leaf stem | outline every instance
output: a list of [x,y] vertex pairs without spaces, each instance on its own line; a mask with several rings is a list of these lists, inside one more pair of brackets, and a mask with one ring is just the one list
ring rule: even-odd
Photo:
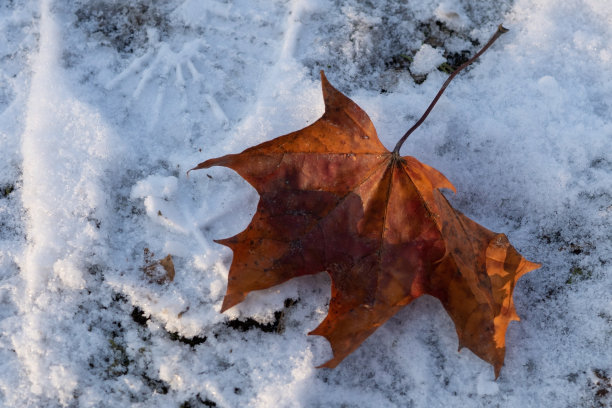
[[458,73],[471,64],[483,54],[500,36],[509,30],[505,28],[500,24],[496,32],[485,45],[481,50],[477,52],[474,56],[459,67],[448,77],[425,112],[421,117],[402,137],[397,143],[393,151],[393,155],[399,155],[400,149],[405,141],[425,120],[449,84]]

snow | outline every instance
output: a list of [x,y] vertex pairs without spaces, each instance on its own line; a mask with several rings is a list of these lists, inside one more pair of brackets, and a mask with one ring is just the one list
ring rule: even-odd
[[[610,406],[612,402],[612,102],[612,4],[601,0],[471,2],[462,0],[408,2],[389,0],[375,2],[320,0],[92,1],[16,0],[0,3],[0,231],[0,406],[268,407],[491,406]],[[237,175],[224,167],[185,173],[204,159],[232,153],[311,124],[323,113],[319,71],[367,111],[388,149],[418,119],[448,75],[436,68],[474,54],[502,22],[509,30],[476,64],[455,78],[424,124],[408,140],[401,151],[443,171],[459,192],[447,195],[454,206],[489,229],[505,233],[524,256],[544,266],[520,279],[514,297],[520,320],[509,325],[505,364],[497,381],[490,366],[465,349],[458,353],[454,325],[437,300],[425,296],[403,309],[334,370],[314,368],[332,356],[326,339],[306,335],[326,316],[331,284],[325,275],[295,279],[277,287],[251,294],[241,305],[219,314],[232,251],[213,241],[241,232],[255,212],[257,193]],[[172,255],[177,273],[173,283],[151,283],[144,272],[147,252],[156,260]]]
[[446,61],[446,58],[444,58],[442,49],[436,49],[427,44],[423,44],[414,57],[411,67],[411,72],[415,74],[427,74],[435,70],[440,65]]

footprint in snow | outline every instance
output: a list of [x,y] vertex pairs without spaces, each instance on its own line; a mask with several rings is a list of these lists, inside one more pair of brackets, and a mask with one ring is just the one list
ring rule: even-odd
[[[195,38],[184,43],[178,51],[173,50],[169,44],[159,40],[159,35],[153,27],[147,30],[148,38],[152,39],[150,47],[143,55],[136,58],[122,71],[104,86],[109,90],[114,90],[121,87],[123,92],[131,96],[131,104],[144,98],[144,93],[150,88],[154,89],[155,97],[151,107],[147,106],[150,110],[148,127],[151,132],[159,122],[167,96],[169,87],[173,87],[178,91],[180,100],[179,104],[180,110],[194,116],[200,108],[202,96],[214,118],[223,127],[228,125],[229,121],[227,116],[215,97],[208,89],[207,83],[215,83],[220,80],[220,71],[211,67],[207,57],[208,45],[204,39]],[[199,99],[198,103],[191,103],[188,94],[193,91],[196,93]]]

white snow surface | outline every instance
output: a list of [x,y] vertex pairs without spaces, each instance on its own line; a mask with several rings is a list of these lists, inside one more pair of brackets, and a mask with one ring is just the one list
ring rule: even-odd
[[[13,0],[0,3],[0,275],[0,407],[450,407],[612,407],[612,3],[601,0],[471,2],[467,0],[424,1],[292,0],[135,0]],[[313,123],[323,112],[319,71],[367,111],[388,149],[419,118],[447,76],[437,65],[473,55],[502,22],[509,30],[478,62],[455,78],[425,123],[408,140],[401,151],[441,170],[459,190],[448,198],[456,208],[489,229],[505,233],[523,256],[544,266],[520,279],[513,296],[522,321],[509,325],[505,365],[495,381],[492,367],[465,349],[457,353],[457,337],[452,322],[437,300],[426,295],[401,310],[334,370],[314,368],[332,356],[326,339],[307,335],[326,316],[331,282],[325,274],[302,278],[248,296],[245,302],[220,314],[232,253],[213,240],[237,234],[248,224],[256,208],[257,192],[226,167],[185,173],[204,159],[235,152]],[[177,273],[174,281],[161,284],[147,278],[144,266],[171,253]]]
[[415,55],[412,63],[410,66],[411,72],[415,74],[427,74],[437,69],[437,67],[447,61],[443,54],[443,50],[440,48],[437,49],[428,44],[423,44],[422,46]]

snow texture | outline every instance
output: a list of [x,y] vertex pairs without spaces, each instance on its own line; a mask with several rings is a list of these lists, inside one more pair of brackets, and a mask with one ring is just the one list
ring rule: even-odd
[[443,51],[440,49],[436,49],[428,44],[423,44],[422,46],[415,55],[411,65],[411,72],[418,75],[427,74],[437,69],[437,67],[446,61],[443,55]]
[[[502,406],[507,407],[612,407],[612,42],[612,3],[598,0],[472,2],[467,0],[424,1],[290,0],[138,0],[0,1],[0,329],[0,407],[382,407]],[[243,304],[219,314],[232,252],[213,241],[242,231],[256,210],[257,194],[243,179],[224,167],[185,174],[188,169],[208,158],[234,152],[308,125],[323,114],[319,70],[370,114],[383,143],[389,148],[418,119],[447,76],[448,67],[458,66],[482,45],[502,22],[509,30],[480,60],[453,81],[423,126],[410,137],[402,151],[442,171],[459,190],[449,197],[454,206],[489,229],[506,233],[522,255],[544,266],[521,279],[514,293],[520,320],[508,328],[506,362],[497,381],[490,366],[465,349],[458,354],[454,325],[437,300],[424,296],[402,310],[334,370],[314,368],[332,356],[325,339],[307,335],[326,315],[331,283],[325,274],[292,280],[284,285],[250,295]],[[147,278],[144,266],[171,253],[177,274],[173,282],[160,284]]]

